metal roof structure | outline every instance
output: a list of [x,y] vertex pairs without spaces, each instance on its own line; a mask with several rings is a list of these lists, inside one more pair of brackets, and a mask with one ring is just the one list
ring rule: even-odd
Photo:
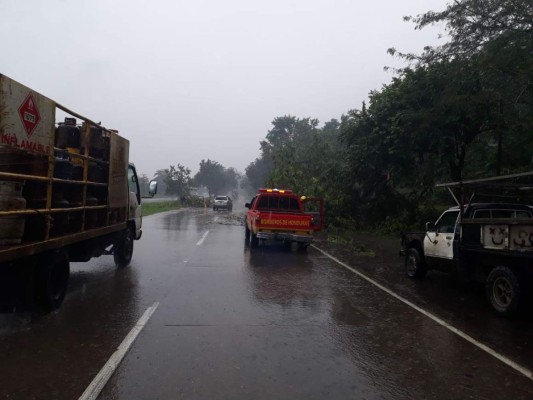
[[435,188],[446,188],[461,209],[466,205],[470,205],[476,196],[476,202],[509,203],[518,203],[526,205],[533,205],[533,171],[520,173],[455,182],[435,184]]

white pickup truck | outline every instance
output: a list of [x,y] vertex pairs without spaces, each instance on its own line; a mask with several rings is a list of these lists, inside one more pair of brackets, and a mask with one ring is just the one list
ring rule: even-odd
[[520,308],[525,306],[525,298],[530,290],[533,276],[533,209],[527,205],[494,203],[474,203],[462,208],[458,206],[446,210],[435,223],[426,223],[426,232],[414,233],[405,233],[402,237],[402,247],[400,254],[405,256],[405,268],[407,276],[412,279],[422,279],[428,270],[432,269],[455,273],[465,281],[481,282],[485,284],[487,299],[498,314],[507,316],[515,314]]

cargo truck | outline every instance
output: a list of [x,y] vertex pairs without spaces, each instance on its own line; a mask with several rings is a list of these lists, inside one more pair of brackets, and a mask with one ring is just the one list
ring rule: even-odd
[[[70,271],[70,262],[84,262],[104,254],[112,254],[117,267],[127,267],[132,257],[134,240],[141,239],[142,214],[140,189],[135,167],[129,160],[129,141],[119,135],[116,130],[106,129],[101,124],[72,111],[35,91],[5,76],[0,74],[0,271],[22,283],[19,288],[49,311],[60,306],[66,294]],[[0,290],[14,290],[12,284],[4,279]],[[150,195],[156,194],[157,184],[154,180],[150,185]],[[54,123],[58,114],[65,116],[64,122]]]

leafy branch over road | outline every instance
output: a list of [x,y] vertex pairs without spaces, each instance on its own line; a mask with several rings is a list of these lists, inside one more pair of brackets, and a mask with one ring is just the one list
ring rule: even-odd
[[433,191],[435,183],[521,172],[532,169],[533,127],[533,4],[528,0],[463,0],[450,3],[445,10],[404,18],[415,23],[417,30],[436,23],[443,24],[450,40],[438,47],[426,47],[421,54],[411,54],[389,49],[389,53],[403,58],[407,63],[387,85],[370,93],[368,103],[320,126],[317,119],[286,116],[275,118],[261,146],[261,156],[246,168],[248,182],[255,186],[288,187],[304,194],[322,196],[326,201],[330,229],[343,226],[372,228],[392,232],[419,225],[437,211],[427,205],[438,203],[445,207],[448,200]]

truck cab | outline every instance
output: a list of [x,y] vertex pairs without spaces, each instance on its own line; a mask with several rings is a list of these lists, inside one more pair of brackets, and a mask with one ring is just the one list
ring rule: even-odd
[[428,259],[435,258],[434,262],[446,264],[447,261],[454,259],[454,241],[457,235],[459,235],[458,223],[460,210],[457,208],[453,208],[444,212],[434,224],[430,223],[426,223],[426,234],[423,241],[424,256]]
[[[458,260],[460,253],[459,243],[471,243],[475,240],[481,241],[481,231],[477,229],[479,234],[475,235],[476,228],[473,229],[469,226],[477,221],[486,223],[493,222],[503,222],[507,220],[519,220],[532,218],[533,214],[531,208],[525,205],[517,204],[483,203],[469,205],[465,210],[463,217],[460,216],[460,208],[456,206],[444,211],[435,223],[426,222],[426,230],[423,240],[423,254],[429,267],[437,269],[448,270],[452,265],[449,261]],[[508,232],[500,232],[495,226],[491,232],[490,228],[488,232],[494,245],[503,244],[507,240]],[[461,234],[466,237],[461,241]]]
[[134,223],[135,239],[137,240],[141,238],[142,232],[142,216],[141,195],[136,169],[133,163],[129,163],[128,168],[128,177],[129,199],[129,217],[130,223]]

